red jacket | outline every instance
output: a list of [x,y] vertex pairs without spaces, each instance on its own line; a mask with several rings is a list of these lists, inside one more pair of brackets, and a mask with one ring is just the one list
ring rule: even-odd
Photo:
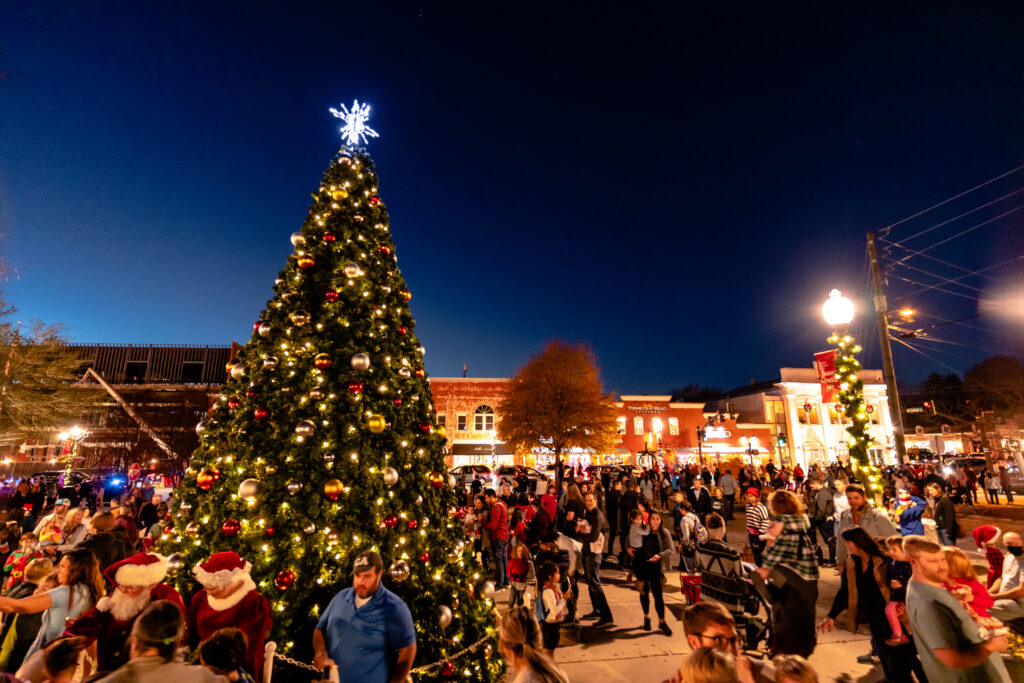
[[492,539],[502,541],[507,541],[509,537],[509,530],[508,509],[504,502],[498,500],[492,506],[490,512],[489,519],[485,522],[485,526],[490,533]]

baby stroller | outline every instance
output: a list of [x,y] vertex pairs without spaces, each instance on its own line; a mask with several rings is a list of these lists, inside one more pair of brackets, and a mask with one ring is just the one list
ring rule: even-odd
[[743,651],[757,652],[762,642],[767,643],[772,628],[771,611],[770,607],[756,590],[749,576],[749,567],[742,562],[740,552],[719,541],[712,540],[697,546],[696,559],[701,581],[697,599],[710,599],[723,605],[734,616],[738,633],[743,641]]

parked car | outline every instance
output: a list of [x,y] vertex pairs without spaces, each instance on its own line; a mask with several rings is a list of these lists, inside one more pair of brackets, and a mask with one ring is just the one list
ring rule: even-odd
[[497,470],[494,476],[495,481],[499,481],[503,478],[511,482],[521,473],[525,472],[530,482],[529,485],[530,490],[536,490],[538,480],[547,476],[535,468],[524,466],[500,466]]
[[625,475],[625,471],[621,466],[610,464],[602,465],[590,465],[585,470],[585,475],[588,480],[601,479],[604,474],[608,474],[610,482],[617,481],[620,477]]
[[465,465],[456,467],[451,470],[451,474],[460,479],[463,487],[469,487],[474,479],[478,476],[488,482],[487,486],[489,486],[492,478],[492,471],[487,465]]

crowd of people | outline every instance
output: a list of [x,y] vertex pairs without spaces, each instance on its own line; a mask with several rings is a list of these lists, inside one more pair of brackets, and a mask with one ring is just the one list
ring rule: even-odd
[[[817,681],[809,660],[820,632],[831,631],[843,615],[848,629],[868,628],[872,648],[857,659],[879,662],[888,681],[1010,680],[999,653],[1007,648],[1007,622],[1024,617],[1021,536],[986,524],[971,531],[989,564],[982,579],[955,541],[963,536],[953,499],[971,502],[970,478],[958,472],[943,478],[933,467],[886,470],[878,505],[849,466],[774,468],[677,467],[671,470],[596,471],[591,478],[568,466],[556,480],[530,480],[522,470],[511,480],[473,479],[457,516],[498,591],[509,589],[498,620],[499,648],[514,670],[516,683],[569,680],[555,661],[565,625],[601,629],[616,622],[601,579],[608,569],[622,571],[636,591],[643,619],[631,627],[662,637],[673,637],[663,594],[667,575],[678,571],[689,603],[683,616],[683,636],[692,649],[670,680],[685,683],[725,681]],[[108,503],[85,487],[49,491],[28,480],[10,491],[1,514],[0,558],[4,568],[0,615],[0,669],[18,681],[259,681],[263,672],[264,642],[272,624],[270,606],[249,575],[250,564],[233,552],[216,553],[191,569],[202,588],[186,600],[165,582],[168,560],[150,551],[165,525],[167,504],[147,486]],[[351,585],[340,590],[318,619],[312,638],[315,669],[339,669],[343,680],[381,682],[406,679],[416,658],[416,630],[408,606],[382,583],[383,559],[372,550],[356,557]],[[734,613],[686,587],[700,584],[702,556],[733,553],[768,608],[772,625],[767,660],[749,656]],[[826,616],[817,622],[818,578],[833,570],[841,583]],[[735,519],[747,532],[728,543],[728,522]],[[591,613],[580,615],[581,584],[586,584]]]
[[[165,529],[168,507],[148,484],[131,489],[132,493],[104,502],[104,489],[89,482],[58,488],[53,481],[22,480],[5,492],[0,518],[0,561],[3,567],[3,585],[0,609],[0,670],[8,681],[68,683],[82,681],[253,681],[261,679],[264,641],[272,623],[268,601],[257,590],[248,572],[252,566],[234,553],[216,553],[192,569],[202,588],[186,602],[166,581],[168,560],[150,550]],[[190,653],[193,665],[179,661],[185,652]]]
[[[865,625],[871,636],[871,651],[859,654],[860,663],[878,662],[889,681],[1008,680],[998,653],[1007,647],[1005,621],[1024,617],[1024,585],[1021,581],[1020,537],[988,526],[976,529],[973,537],[990,562],[986,585],[981,584],[956,540],[963,537],[953,500],[970,504],[974,488],[992,479],[976,471],[973,478],[961,468],[940,476],[934,465],[886,469],[878,505],[850,466],[774,467],[730,469],[694,466],[623,474],[608,470],[589,479],[578,469],[566,468],[560,486],[552,480],[531,481],[523,471],[511,480],[492,481],[482,476],[471,482],[460,517],[483,563],[489,568],[499,589],[510,586],[509,608],[516,608],[515,619],[524,621],[523,595],[531,568],[536,574],[535,618],[544,672],[526,680],[566,680],[555,663],[560,624],[578,624],[590,618],[597,629],[615,622],[602,586],[602,567],[623,570],[635,584],[644,617],[635,628],[652,631],[651,602],[661,632],[670,636],[662,590],[666,573],[679,569],[684,588],[689,577],[700,583],[699,551],[716,546],[726,549],[726,527],[741,505],[747,533],[741,557],[755,588],[769,606],[774,628],[767,646],[775,664],[744,659],[734,632],[733,641],[700,642],[707,622],[684,630],[694,649],[675,679],[692,683],[716,680],[816,680],[807,659],[816,648],[817,633],[831,630],[842,614],[851,631]],[[817,623],[816,610],[820,573],[834,571],[841,585],[826,618]],[[580,616],[575,608],[582,583],[586,583],[593,612]],[[949,596],[939,604],[925,586],[943,585]],[[733,617],[724,609],[712,621],[724,630]],[[687,611],[702,614],[715,603],[695,602]],[[536,669],[536,658],[517,654],[514,661]],[[927,614],[927,625],[915,630],[913,614]],[[534,628],[521,625],[514,630],[528,639]],[[1001,484],[995,493],[1013,494]],[[935,655],[948,649],[963,655]],[[1001,538],[1007,554],[995,546]]]

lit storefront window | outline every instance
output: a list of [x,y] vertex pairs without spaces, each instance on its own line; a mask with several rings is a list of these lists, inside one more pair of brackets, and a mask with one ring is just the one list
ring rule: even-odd
[[678,418],[674,417],[668,418],[669,426],[669,435],[679,435],[679,425]]
[[644,433],[643,417],[638,416],[633,418],[634,435],[640,435]]
[[617,419],[617,434],[622,435],[626,435],[626,417],[620,415]]

